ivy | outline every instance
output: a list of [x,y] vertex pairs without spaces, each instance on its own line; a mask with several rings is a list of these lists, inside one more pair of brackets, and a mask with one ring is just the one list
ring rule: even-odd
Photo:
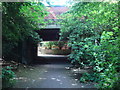
[[80,2],[75,4],[74,5],[70,10],[66,13],[62,15],[62,19],[64,17],[63,21],[61,23],[62,28],[61,31],[61,39],[68,39],[68,44],[70,48],[71,46],[72,51],[70,55],[69,56],[70,61],[71,59],[71,63],[73,63],[78,66],[78,67],[83,68],[87,66],[92,67],[92,72],[83,74],[83,77],[81,77],[80,81],[84,82],[91,81],[97,83],[96,87],[108,90],[106,89],[114,89],[119,88],[119,77],[120,69],[119,65],[120,65],[119,59],[120,51],[120,47],[118,43],[120,40],[119,28],[118,19],[119,19],[118,14],[118,2]]

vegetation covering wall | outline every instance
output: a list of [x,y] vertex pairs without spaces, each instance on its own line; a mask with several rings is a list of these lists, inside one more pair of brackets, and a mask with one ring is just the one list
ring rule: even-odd
[[67,45],[67,42],[65,41],[48,41],[46,42],[42,42],[39,44],[38,53],[45,54],[59,55],[66,55],[70,54],[70,50],[71,51]]
[[83,82],[91,81],[97,83],[97,86],[104,89],[117,89],[119,88],[120,70],[120,43],[119,45],[120,41],[119,20],[119,7],[118,9],[119,3],[117,2],[80,2],[78,3],[77,3],[73,6],[71,8],[68,12],[62,15],[63,20],[61,23],[62,27],[60,35],[61,35],[61,39],[65,39],[65,38],[69,39],[68,42],[69,47],[73,48],[72,49],[72,51],[70,55],[69,56],[70,61],[71,59],[71,63],[75,63],[76,64],[80,67],[83,68],[87,66],[92,67],[92,73],[85,73],[81,79],[79,80]]

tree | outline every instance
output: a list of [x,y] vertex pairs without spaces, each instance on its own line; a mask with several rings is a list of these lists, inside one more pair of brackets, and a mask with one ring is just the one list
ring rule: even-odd
[[16,57],[20,57],[19,53],[18,55],[19,49],[22,47],[19,47],[21,42],[30,38],[31,40],[31,42],[35,43],[35,41],[40,41],[41,39],[40,40],[39,36],[34,30],[38,29],[38,25],[39,23],[43,23],[44,18],[47,13],[45,10],[45,8],[43,4],[41,3],[22,2],[3,2],[2,5],[3,9],[2,18],[3,23],[2,24],[2,33],[3,41],[2,39],[3,43],[2,47],[3,49],[3,58],[9,60],[9,59],[12,60],[16,59]]

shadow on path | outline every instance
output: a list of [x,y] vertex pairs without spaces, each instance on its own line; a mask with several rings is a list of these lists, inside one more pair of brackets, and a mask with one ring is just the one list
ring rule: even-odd
[[17,76],[16,80],[17,78],[18,80],[15,86],[13,87],[16,88],[94,88],[94,84],[92,83],[86,83],[88,84],[83,83],[79,83],[79,82],[78,78],[75,78],[75,76],[71,71],[70,69],[69,71],[69,67],[71,67],[71,64],[67,62],[64,62],[66,57],[62,58],[62,59],[59,57],[54,58],[48,57],[43,57],[43,60],[47,60],[46,63],[48,64],[41,64],[41,61],[39,61],[35,62],[35,64],[31,66],[25,67],[19,67],[19,69],[20,70],[16,71]]

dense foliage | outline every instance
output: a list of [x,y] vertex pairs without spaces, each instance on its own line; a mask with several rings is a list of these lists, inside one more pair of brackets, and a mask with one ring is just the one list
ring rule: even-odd
[[[15,73],[10,69],[13,69],[9,66],[2,68],[2,88],[6,88],[11,87],[15,84],[16,80],[13,79],[16,77]],[[1,78],[1,77],[0,76],[0,78]]]
[[21,48],[20,46],[22,42],[28,39],[32,40],[30,41],[34,43],[37,41],[40,41],[41,39],[40,40],[39,36],[34,30],[38,29],[38,24],[43,23],[44,16],[47,14],[45,10],[43,9],[45,8],[43,4],[41,3],[21,2],[3,2],[2,5],[3,10],[2,13],[2,36],[3,40],[2,40],[3,45],[2,46],[3,50],[2,55],[3,53],[3,58],[8,60],[8,58],[13,60],[17,57],[19,57],[19,54],[16,52],[19,52],[18,48],[19,49],[21,50]]
[[47,49],[51,49],[55,47],[58,47],[59,49],[63,49],[61,48],[64,47],[66,44],[66,42],[62,41],[49,41],[47,42],[43,42],[42,46],[46,47]]
[[62,27],[60,35],[61,35],[61,39],[68,39],[68,45],[71,47],[72,51],[69,57],[71,61],[71,63],[75,63],[76,66],[76,63],[79,67],[83,68],[87,66],[92,67],[92,73],[85,73],[81,79],[79,80],[83,82],[90,81],[98,83],[97,85],[99,88],[108,89],[114,89],[119,87],[119,85],[120,61],[120,35],[118,20],[119,16],[118,11],[119,13],[118,4],[120,3],[114,2],[91,2],[93,3],[87,2],[80,2],[78,3],[77,3],[66,13],[62,15],[63,20],[61,23]]
[[[47,13],[43,4],[41,3],[37,3],[25,2],[27,3],[21,2],[3,2],[2,5],[2,10],[3,8],[2,15],[2,50],[2,58],[7,61],[9,60],[13,60],[18,61],[18,58],[20,63],[22,60],[21,56],[23,52],[22,50],[23,50],[24,43],[28,42],[28,39],[32,44],[36,44],[37,46],[38,41],[42,41],[41,40],[39,37],[39,35],[33,30],[39,30],[38,24],[43,24],[44,18]],[[2,72],[2,76],[3,88],[5,88],[12,87],[15,82],[16,81],[12,79],[15,77],[15,73],[9,68],[11,67],[3,67]],[[26,51],[26,48],[25,49]]]

